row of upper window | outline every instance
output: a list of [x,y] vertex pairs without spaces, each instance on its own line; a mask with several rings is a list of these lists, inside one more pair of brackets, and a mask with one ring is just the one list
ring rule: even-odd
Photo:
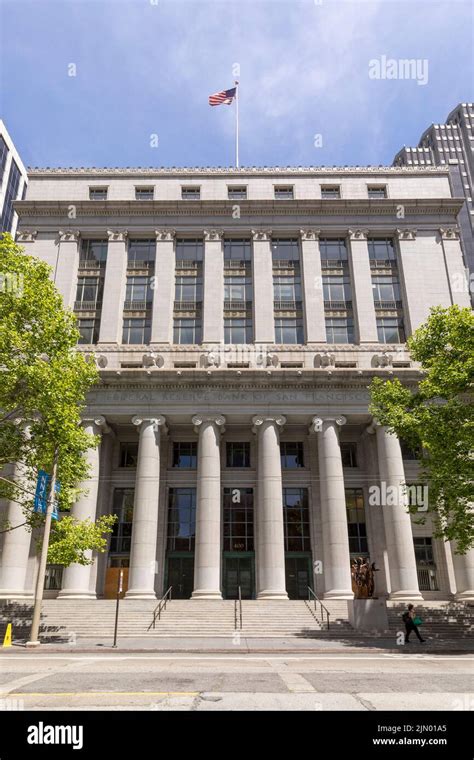
[[[181,186],[181,200],[201,201],[201,186],[197,185]],[[274,185],[274,200],[293,200],[295,196],[293,185]],[[135,191],[135,200],[142,201],[153,201],[155,197],[155,186],[136,186]],[[227,196],[229,200],[246,200],[248,196],[247,186],[229,185],[227,189]],[[321,198],[330,200],[341,198],[341,185],[320,185]],[[372,199],[380,199],[387,198],[387,185],[377,185],[367,186],[367,198]],[[89,188],[89,199],[96,201],[106,201],[108,196],[108,187],[102,187],[94,186]]]

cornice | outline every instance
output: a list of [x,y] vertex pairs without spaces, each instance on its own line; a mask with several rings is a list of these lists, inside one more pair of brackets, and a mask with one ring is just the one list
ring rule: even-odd
[[154,176],[158,177],[177,176],[185,179],[190,176],[266,176],[270,175],[289,176],[306,176],[310,175],[323,176],[342,175],[405,174],[449,174],[449,167],[429,166],[418,167],[408,166],[346,166],[342,167],[334,166],[330,167],[322,166],[295,167],[291,166],[261,167],[256,166],[235,168],[236,167],[28,167],[27,171],[29,176],[37,178],[42,176],[95,177],[113,177],[117,176],[130,177]]
[[[77,218],[107,218],[109,225],[112,216],[119,217],[145,218],[155,225],[165,217],[201,218],[209,214],[227,219],[231,216],[232,202],[224,200],[192,201],[106,201],[72,200],[53,201],[42,200],[15,201],[14,207],[20,218],[31,217],[62,217],[66,218],[71,205],[75,206]],[[406,215],[426,215],[443,213],[457,214],[464,203],[464,198],[418,198],[406,199],[393,199],[337,199],[333,200],[313,199],[304,199],[288,201],[262,200],[248,200],[240,202],[241,217],[262,216],[287,217],[310,215],[329,216],[365,215],[381,217],[390,217],[398,221],[397,214],[402,204]]]

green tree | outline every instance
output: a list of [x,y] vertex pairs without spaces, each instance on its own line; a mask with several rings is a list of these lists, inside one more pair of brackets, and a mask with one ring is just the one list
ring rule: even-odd
[[[0,497],[14,500],[21,505],[28,529],[41,525],[44,518],[33,511],[34,486],[40,468],[51,473],[56,449],[58,453],[57,476],[61,485],[58,503],[60,511],[68,511],[79,495],[78,485],[87,477],[88,467],[84,455],[89,448],[98,445],[98,440],[84,431],[80,423],[86,392],[99,378],[94,362],[76,350],[79,335],[74,314],[64,308],[61,296],[51,279],[51,267],[25,253],[7,233],[0,240],[0,470],[10,464],[20,465],[24,475],[21,483],[0,479]],[[105,535],[112,530],[114,516],[105,516],[95,523],[75,521],[72,517],[53,523],[48,561],[67,565],[75,561],[86,565],[91,561],[85,553],[87,549],[103,551],[106,544]],[[13,525],[3,524],[2,530],[16,529]]]
[[408,387],[398,379],[386,381],[376,377],[370,386],[371,398],[370,409],[375,418],[420,452],[421,476],[428,486],[429,511],[432,515],[436,537],[456,541],[456,552],[463,555],[474,543],[473,483],[474,479],[474,409],[472,391],[474,368],[474,316],[471,310],[454,305],[448,308],[433,307],[427,321],[406,341],[412,358],[421,364],[423,377],[416,388]]

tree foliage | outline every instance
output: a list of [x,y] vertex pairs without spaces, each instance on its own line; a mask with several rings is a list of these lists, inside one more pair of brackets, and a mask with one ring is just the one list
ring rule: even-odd
[[472,391],[474,372],[474,316],[471,310],[454,305],[448,308],[433,307],[427,321],[407,341],[412,358],[421,364],[424,376],[415,389],[406,386],[398,378],[387,381],[377,378],[372,381],[370,410],[375,417],[415,449],[420,449],[421,478],[428,484],[429,511],[433,516],[435,536],[456,542],[456,552],[463,554],[474,545],[474,486],[474,409]]
[[[74,313],[64,308],[62,299],[51,278],[51,268],[45,263],[26,254],[6,233],[0,240],[0,469],[13,464],[22,471],[21,481],[14,484],[0,480],[0,497],[16,500],[23,509],[27,526],[33,529],[41,518],[32,511],[37,472],[41,469],[51,473],[56,448],[58,452],[57,478],[60,482],[59,507],[61,511],[69,510],[78,496],[78,486],[88,476],[88,467],[84,456],[88,449],[97,445],[98,440],[84,431],[80,424],[86,391],[99,379],[94,363],[76,349],[79,336]],[[85,548],[98,549],[104,532],[110,532],[110,522],[99,521],[95,524],[83,524],[70,517],[66,521],[53,522],[49,560],[60,563],[83,562]],[[60,550],[68,545],[67,531],[77,541],[78,551]]]

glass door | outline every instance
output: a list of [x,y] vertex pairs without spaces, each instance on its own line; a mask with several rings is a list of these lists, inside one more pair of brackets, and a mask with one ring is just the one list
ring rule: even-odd
[[253,555],[238,555],[224,556],[224,576],[223,591],[225,599],[237,599],[239,586],[241,590],[242,599],[250,599],[254,598],[255,589],[254,568],[254,559]]

